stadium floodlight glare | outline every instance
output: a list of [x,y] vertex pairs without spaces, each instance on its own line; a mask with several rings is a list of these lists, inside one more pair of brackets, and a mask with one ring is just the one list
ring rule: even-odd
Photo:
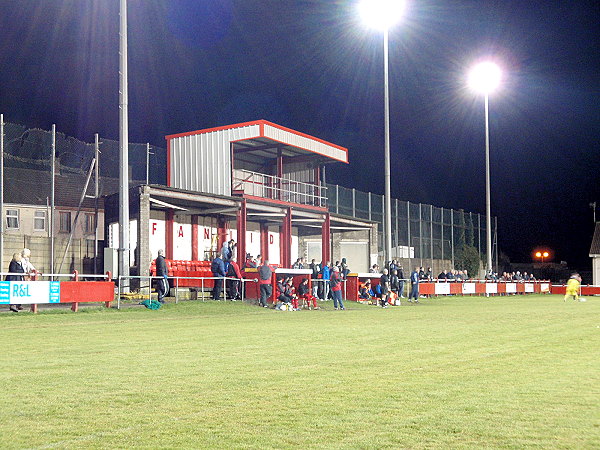
[[471,71],[469,77],[469,84],[473,90],[480,93],[487,94],[491,93],[499,86],[501,79],[501,71],[498,65],[489,61],[478,63]]
[[545,258],[547,258],[549,255],[549,253],[547,252],[543,252],[542,256]]
[[499,85],[501,80],[501,70],[494,62],[486,61],[477,64],[471,71],[469,75],[469,85],[476,91],[484,94],[485,102],[485,152],[486,174],[486,269],[488,273],[492,271],[492,254],[491,223],[490,179],[489,134],[489,94],[495,90]]
[[359,7],[360,14],[364,22],[370,27],[385,31],[398,22],[401,18],[404,12],[406,2],[403,0],[361,0]]
[[542,253],[538,251],[538,253],[537,251],[535,255],[537,258],[541,258],[542,257]]
[[384,127],[385,131],[384,158],[384,180],[385,184],[384,203],[384,234],[385,238],[384,253],[385,262],[391,260],[392,247],[391,210],[391,183],[390,150],[389,115],[389,52],[388,48],[389,34],[389,28],[399,21],[404,11],[405,4],[405,0],[361,0],[358,5],[360,14],[364,22],[369,26],[383,31],[384,61]]

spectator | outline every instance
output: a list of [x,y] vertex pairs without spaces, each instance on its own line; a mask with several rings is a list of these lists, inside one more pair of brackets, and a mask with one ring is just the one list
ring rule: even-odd
[[319,283],[320,282],[314,281],[318,279],[319,273],[321,269],[319,264],[317,263],[316,262],[313,258],[309,266],[309,267],[312,271],[312,273],[311,277],[313,281],[312,286],[312,294],[314,297],[318,297]]
[[28,248],[24,248],[21,253],[21,265],[23,268],[25,274],[25,280],[31,280],[31,275],[36,273],[37,271],[33,264],[32,264],[30,260],[31,256],[31,252]]
[[360,285],[359,288],[359,298],[367,300],[371,300],[374,296],[374,293],[371,287],[371,282],[367,279],[365,283]]
[[383,306],[388,303],[387,302],[389,292],[390,288],[390,278],[388,274],[388,270],[387,269],[383,269],[383,274],[381,275],[379,284],[381,287],[381,306]]
[[265,260],[263,264],[258,268],[260,291],[260,303],[264,308],[268,308],[267,301],[271,296],[272,294],[272,287],[271,283],[272,275],[272,271],[268,263],[268,260]]
[[427,268],[426,276],[426,280],[431,282],[433,279],[433,275],[432,268],[430,267]]
[[373,266],[369,269],[369,273],[379,273],[379,266],[377,264],[373,264]]
[[426,281],[427,279],[427,277],[426,272],[425,272],[423,267],[419,267],[418,270],[418,274],[420,282],[421,281]]
[[293,285],[293,277],[291,277],[286,281],[285,290],[286,296],[288,296],[291,300],[292,308],[295,312],[299,310],[299,306],[298,297],[295,292],[295,288]]
[[446,282],[447,274],[448,273],[447,270],[444,269],[438,276],[438,281],[441,282]]
[[347,279],[347,277],[350,272],[347,262],[346,258],[342,258],[341,264],[340,265],[340,269],[341,275],[343,279]]
[[236,300],[241,299],[241,283],[242,275],[239,267],[237,263],[237,257],[232,257],[229,263],[229,266],[227,272],[227,276],[234,279],[227,280],[227,288],[228,296],[230,300]]
[[157,257],[155,261],[156,272],[156,276],[160,277],[157,281],[158,302],[165,304],[164,297],[168,295],[169,291],[168,274],[168,270],[166,262],[164,256],[164,249],[159,249]]
[[[6,281],[24,281],[24,276],[19,274],[25,273],[25,272],[21,263],[22,257],[20,253],[14,253],[11,262],[10,262],[8,271],[16,275],[7,275],[5,278]],[[22,304],[10,304],[9,307],[10,311],[17,312],[23,309]]]
[[228,242],[226,241],[223,245],[221,251],[222,260],[225,262],[230,262],[231,258],[236,257],[237,249],[235,241],[232,239]]
[[344,310],[345,308],[342,299],[342,283],[341,278],[339,274],[339,268],[334,266],[330,281],[332,294],[334,303],[334,308],[337,310]]
[[301,262],[301,258],[297,258],[296,262],[292,265],[292,269],[301,269],[303,268]]
[[223,259],[218,255],[212,262],[211,269],[213,277],[217,277],[214,281],[214,287],[212,292],[212,296],[213,300],[219,300],[220,298],[223,287],[223,278],[226,277],[226,272],[225,265]]
[[330,285],[329,281],[331,277],[331,272],[329,267],[330,263],[328,260],[324,265],[322,265],[321,273],[321,277],[324,281],[323,282],[323,295],[322,299],[327,300],[329,296]]
[[246,258],[244,265],[244,268],[257,268],[257,264],[255,260],[252,257],[250,253],[247,253]]
[[410,276],[411,286],[411,291],[409,296],[408,299],[409,302],[412,302],[411,298],[414,298],[415,303],[419,303],[418,299],[419,297],[419,283],[420,279],[419,274],[419,269],[417,266],[413,272],[412,272]]
[[398,273],[397,269],[393,269],[391,273],[390,280],[390,289],[397,295],[399,295],[399,282]]
[[399,268],[398,264],[396,259],[394,259],[390,262],[389,267],[390,274],[393,273],[393,270],[398,270]]
[[399,288],[399,292],[398,292],[401,298],[405,298],[404,296],[405,276],[403,271],[403,267],[400,265],[398,270]]
[[[316,296],[311,295],[308,282],[308,279],[304,278],[301,282],[298,288],[298,296],[305,301],[309,309],[319,309]],[[312,301],[312,307],[310,306]]]
[[277,280],[277,300],[284,304],[291,305],[292,301],[292,297],[286,280],[282,277]]

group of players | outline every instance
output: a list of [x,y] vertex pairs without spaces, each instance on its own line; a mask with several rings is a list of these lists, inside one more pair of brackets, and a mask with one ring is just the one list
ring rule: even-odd
[[277,296],[278,304],[275,309],[283,309],[297,311],[301,309],[300,301],[302,301],[302,306],[310,310],[313,309],[320,309],[317,302],[317,298],[311,294],[307,278],[303,278],[297,289],[293,286],[293,277],[281,278],[277,280]]

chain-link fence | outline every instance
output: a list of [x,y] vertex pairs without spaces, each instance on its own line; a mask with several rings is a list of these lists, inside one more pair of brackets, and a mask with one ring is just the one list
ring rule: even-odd
[[[467,211],[436,207],[432,205],[392,199],[391,205],[392,219],[392,258],[412,258],[420,260],[427,264],[427,260],[451,260],[453,264],[458,253],[465,245],[471,245],[478,250],[483,259],[486,254],[486,223],[485,216]],[[378,238],[379,252],[383,252],[384,240],[384,197],[380,195],[327,184],[328,207],[331,212],[374,221],[378,223]],[[495,216],[492,220],[492,255],[497,264],[497,222]]]
[[[52,130],[29,129],[21,125],[5,122],[4,127],[4,163],[6,167],[24,168],[51,171],[52,149]],[[145,182],[148,175],[149,184],[166,184],[166,150],[162,148],[143,144],[129,143],[129,159],[131,170],[131,179]],[[93,140],[89,143],[67,136],[57,130],[56,134],[55,151],[57,162],[62,170],[73,173],[86,174],[95,155],[95,146]],[[119,141],[100,137],[99,155],[99,168],[101,177],[119,178]]]

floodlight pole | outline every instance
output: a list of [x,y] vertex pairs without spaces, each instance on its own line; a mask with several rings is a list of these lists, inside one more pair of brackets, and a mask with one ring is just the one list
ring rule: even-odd
[[[119,135],[120,153],[119,198],[119,276],[129,277],[129,190],[128,137],[128,84],[127,61],[127,0],[120,0],[120,98],[120,131]],[[124,292],[128,292],[128,288],[129,282],[128,278],[124,278]]]
[[384,167],[385,195],[384,194],[385,207],[385,224],[384,229],[385,243],[384,264],[391,259],[392,251],[391,207],[391,192],[390,147],[390,129],[389,118],[390,114],[389,97],[389,60],[388,37],[388,30],[386,27],[383,34],[384,52],[384,98],[385,108],[384,106],[385,136]]
[[490,183],[490,171],[489,140],[489,96],[487,92],[485,94],[485,146],[486,144],[485,153],[486,175],[486,251],[487,260],[486,263],[486,268],[488,274],[492,271],[492,251],[491,217],[491,206]]
[[4,247],[4,178],[4,118],[3,114],[0,114],[0,271],[4,271],[4,261],[3,257]]

